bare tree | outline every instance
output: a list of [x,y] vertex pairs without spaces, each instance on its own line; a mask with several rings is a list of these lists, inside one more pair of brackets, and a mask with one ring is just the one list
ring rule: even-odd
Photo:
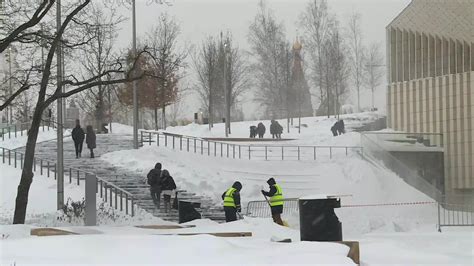
[[[208,112],[209,118],[209,122],[211,126],[215,119],[220,118],[225,116],[224,85],[223,72],[226,68],[227,86],[230,93],[230,107],[232,111],[240,100],[242,94],[249,89],[250,85],[249,71],[247,63],[241,50],[235,45],[233,40],[229,34],[226,38],[229,51],[227,55],[223,46],[223,41],[216,38],[208,37],[203,43],[200,49],[193,56],[193,63],[197,76],[198,81],[195,89],[199,96],[203,107]],[[224,61],[224,56],[228,57]],[[231,116],[232,120],[236,116]]]
[[[125,20],[118,14],[115,5],[108,5],[106,10],[103,5],[95,3],[85,12],[87,12],[92,24],[88,26],[89,30],[87,32],[91,40],[84,47],[89,52],[84,54],[84,58],[75,58],[82,64],[85,71],[84,75],[93,76],[108,70],[108,62],[115,56],[113,50],[117,35],[118,25]],[[110,89],[100,84],[96,87],[77,95],[79,107],[91,116],[96,123],[96,129],[100,132],[105,119],[106,107],[111,105]]]
[[349,50],[351,66],[352,80],[354,86],[356,90],[357,96],[357,109],[360,113],[361,108],[360,105],[360,91],[362,87],[363,83],[364,75],[364,64],[365,59],[364,48],[362,41],[361,19],[361,15],[358,13],[354,13],[349,17],[347,29],[347,34],[349,41]]
[[[132,64],[128,71],[125,70],[123,64],[123,58],[115,58],[109,61],[103,71],[97,75],[93,75],[78,77],[71,74],[65,77],[61,84],[54,88],[50,88],[50,82],[52,75],[53,59],[60,46],[63,45],[76,48],[78,53],[84,53],[88,51],[81,48],[87,43],[81,34],[87,31],[88,25],[93,24],[85,14],[84,9],[90,4],[91,0],[82,0],[70,5],[67,9],[66,15],[59,25],[59,29],[46,38],[49,42],[47,55],[41,73],[41,79],[35,95],[36,97],[31,125],[29,131],[26,145],[24,163],[20,181],[18,188],[13,223],[17,224],[25,222],[26,211],[27,207],[29,190],[33,180],[33,162],[38,134],[43,112],[47,107],[59,98],[66,98],[86,90],[102,85],[110,85],[133,81],[141,78],[147,74],[146,72],[138,73],[135,72],[136,59]],[[19,29],[7,33],[9,40],[2,39],[2,45],[7,45],[2,51],[18,39],[27,36],[44,36],[45,32],[37,33],[41,31],[33,26]],[[22,86],[17,88],[8,101],[12,101],[21,94]],[[18,10],[27,10],[29,7],[29,3],[20,3],[15,6]],[[13,18],[7,18],[5,23],[9,25],[13,25],[18,21]],[[74,32],[67,34],[71,25],[74,25]],[[62,85],[68,86],[67,93],[61,90]],[[30,45],[34,47],[38,47],[38,42],[31,42]],[[146,51],[140,51],[136,56],[139,57]],[[29,70],[36,69],[36,65],[32,65]],[[30,83],[25,86],[31,88]],[[76,39],[73,35],[79,35]],[[65,38],[65,36],[71,36],[71,38]],[[40,5],[38,9],[42,10]],[[27,18],[33,16],[30,14]]]
[[371,91],[371,98],[372,108],[375,108],[374,99],[374,95],[377,88],[382,82],[383,74],[383,60],[383,56],[380,50],[380,45],[377,43],[372,43],[369,47],[367,54],[366,63],[364,67],[365,75],[365,83]]
[[309,49],[308,49],[311,61],[310,63],[311,75],[311,80],[313,84],[319,88],[319,93],[317,93],[321,105],[326,101],[328,101],[328,92],[329,88],[324,86],[326,82],[324,75],[327,64],[324,60],[329,58],[325,52],[325,46],[331,33],[331,28],[335,21],[335,17],[329,13],[328,5],[326,0],[313,0],[307,4],[305,11],[301,14],[300,25],[302,27],[305,38],[305,42]]
[[251,66],[252,73],[256,82],[256,96],[255,100],[261,104],[266,110],[267,116],[278,117],[284,117],[287,112],[286,107],[286,99],[288,90],[287,83],[287,68],[288,62],[284,61],[289,59],[285,46],[287,46],[283,25],[275,20],[274,15],[265,5],[265,1],[260,1],[259,6],[259,10],[250,26],[249,31],[248,38],[251,48],[251,54],[256,58],[256,62]]
[[148,40],[147,42],[150,48],[154,63],[155,75],[160,78],[157,87],[155,88],[157,92],[157,103],[160,103],[154,108],[155,120],[155,128],[158,129],[158,107],[161,107],[163,127],[166,129],[166,107],[174,103],[177,95],[173,90],[177,88],[179,89],[178,82],[184,75],[182,70],[186,67],[185,60],[188,54],[186,46],[184,49],[178,49],[178,43],[177,43],[180,32],[180,27],[175,19],[166,14],[163,14],[158,17],[156,26],[152,28],[148,35]]

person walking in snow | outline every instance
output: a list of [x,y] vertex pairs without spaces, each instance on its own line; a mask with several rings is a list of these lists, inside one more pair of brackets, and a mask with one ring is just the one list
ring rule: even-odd
[[150,187],[150,194],[154,203],[159,210],[160,206],[161,185],[162,170],[162,166],[161,163],[156,163],[154,168],[150,170],[148,174],[147,175],[147,182]]
[[72,138],[74,142],[75,148],[76,158],[82,157],[81,156],[81,155],[85,134],[82,128],[81,128],[79,119],[76,119],[76,125],[74,129],[72,131]]
[[272,138],[274,138],[281,139],[281,135],[283,131],[283,127],[275,120],[271,120],[270,131],[271,135],[272,133]]
[[273,220],[276,223],[283,226],[284,225],[281,216],[283,209],[284,200],[281,187],[277,184],[274,178],[271,178],[267,180],[267,184],[269,185],[270,189],[268,192],[263,190],[261,190],[262,194],[266,197],[264,198],[270,197],[269,201],[267,200],[271,208],[271,212]]
[[90,151],[90,158],[94,158],[94,154],[93,149],[97,148],[96,147],[96,135],[91,125],[88,125],[86,128],[86,142],[87,146]]
[[222,195],[223,202],[225,215],[226,219],[226,222],[230,222],[238,220],[237,219],[237,212],[241,212],[241,207],[240,202],[241,204],[240,192],[242,188],[242,184],[238,181],[236,181],[232,186],[232,187],[225,191]]
[[255,138],[257,134],[257,127],[255,126],[250,126],[250,138]]
[[162,172],[161,179],[161,190],[163,195],[165,212],[169,212],[171,209],[171,196],[174,190],[177,188],[175,182],[173,178],[165,168]]
[[263,123],[261,122],[260,122],[257,127],[257,131],[259,138],[263,138],[265,133],[266,129]]

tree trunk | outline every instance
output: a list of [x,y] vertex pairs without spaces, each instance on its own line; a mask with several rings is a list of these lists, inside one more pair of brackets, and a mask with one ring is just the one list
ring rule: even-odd
[[166,130],[167,125],[166,121],[166,117],[165,108],[167,107],[163,106],[162,109],[162,117],[163,125],[163,129]]
[[36,143],[38,135],[40,125],[41,121],[42,109],[38,107],[39,103],[36,107],[31,126],[28,133],[28,137],[25,151],[25,155],[22,173],[19,185],[17,191],[16,203],[13,221],[13,224],[24,224],[25,220],[27,207],[29,191],[32,182],[33,176],[33,166]]
[[159,129],[158,124],[158,108],[155,107],[154,110],[155,130],[158,130]]

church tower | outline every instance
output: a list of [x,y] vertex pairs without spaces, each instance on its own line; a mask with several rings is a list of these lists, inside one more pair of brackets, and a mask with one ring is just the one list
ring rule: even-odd
[[297,37],[293,45],[293,61],[291,77],[291,89],[288,95],[289,99],[290,107],[289,105],[291,117],[297,117],[299,116],[304,117],[313,116],[313,110],[311,101],[311,97],[308,84],[304,76],[303,67],[303,63],[301,55],[302,45],[298,37]]

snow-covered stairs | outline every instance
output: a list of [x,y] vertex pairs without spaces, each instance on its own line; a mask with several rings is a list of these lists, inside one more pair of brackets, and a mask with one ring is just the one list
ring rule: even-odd
[[[172,210],[168,213],[159,210],[155,205],[152,200],[145,176],[127,169],[118,167],[100,159],[100,155],[116,151],[133,149],[132,138],[130,135],[118,134],[97,134],[97,148],[93,150],[96,158],[91,159],[86,143],[84,145],[81,158],[75,159],[75,153],[74,144],[70,137],[64,139],[64,161],[65,175],[69,175],[69,168],[79,169],[93,173],[132,194],[138,206],[155,216],[171,221],[178,221],[178,211]],[[182,200],[201,203],[201,208],[198,210],[204,217],[216,220],[224,220],[223,211],[215,207],[215,203],[209,198],[199,196],[191,192],[183,191],[179,193],[178,199]],[[56,140],[38,143],[36,149],[36,157],[43,159],[54,161],[56,160]],[[161,210],[163,210],[163,199],[161,202]],[[54,172],[54,166],[50,170]],[[18,150],[24,150],[23,147]]]

